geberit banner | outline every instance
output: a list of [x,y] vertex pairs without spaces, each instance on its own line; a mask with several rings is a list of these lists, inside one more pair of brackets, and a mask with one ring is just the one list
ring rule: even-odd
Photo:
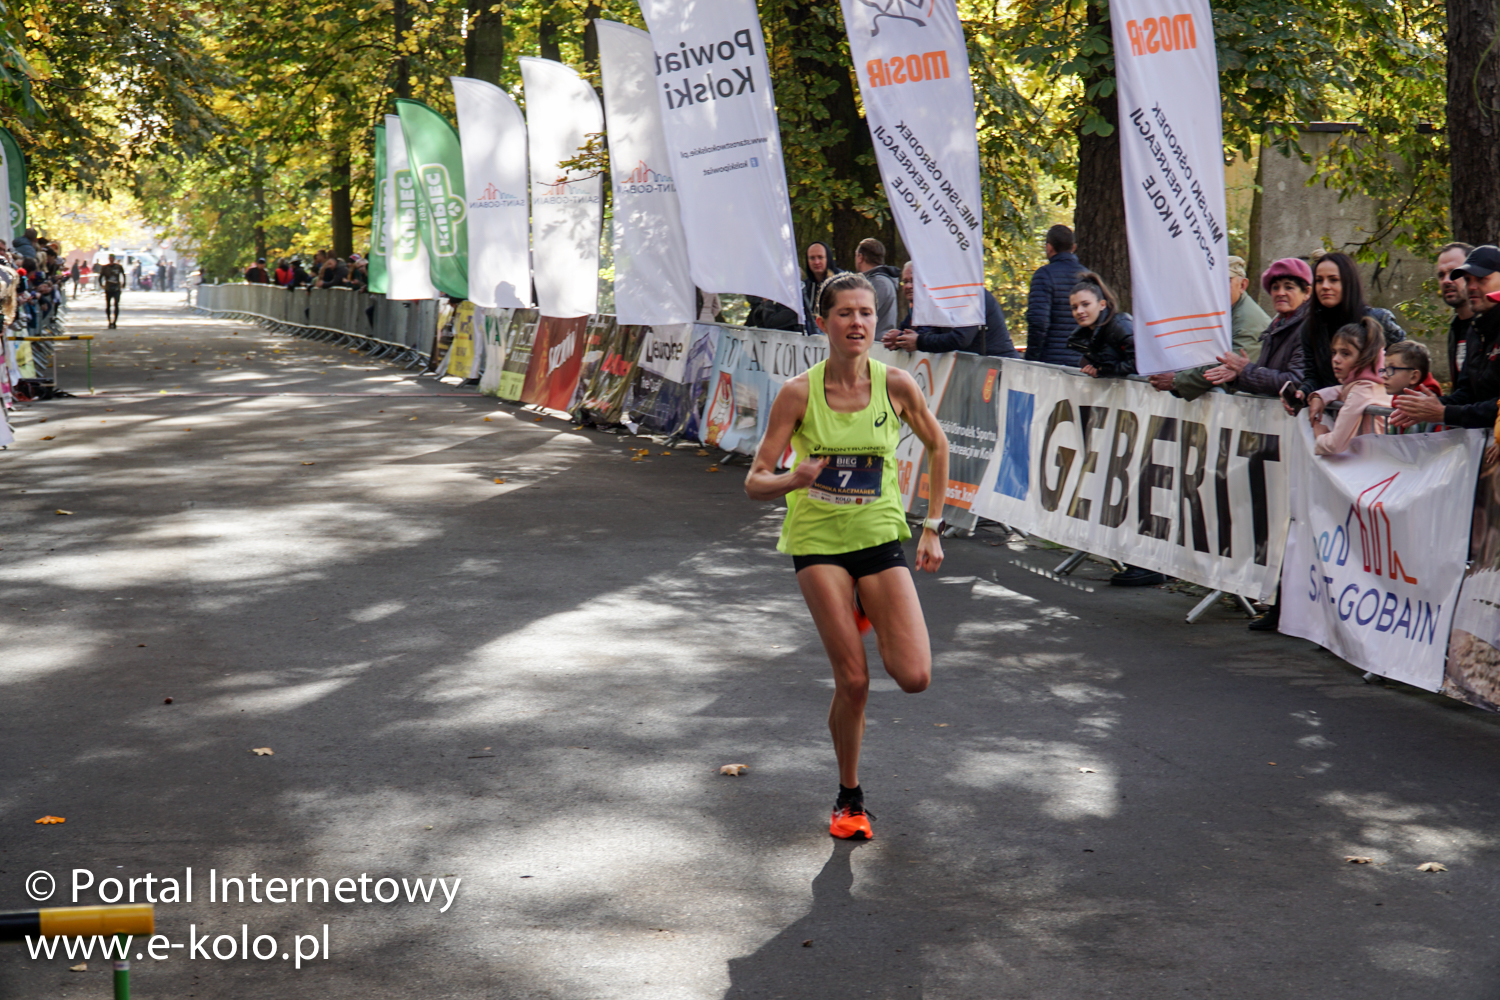
[[764,41],[755,0],[639,0],[654,46],[655,80],[668,156],[664,172],[672,177],[681,207],[693,282],[704,291],[750,294],[782,303],[803,316],[801,285],[780,137]]
[[1221,106],[1212,17],[1207,0],[1115,0],[1110,6],[1118,100],[1121,160],[1131,272],[1137,370],[1145,375],[1208,364],[1231,348],[1226,200],[1224,183]]
[[1278,400],[1213,392],[1187,402],[1139,381],[1091,378],[1049,366],[993,358],[1000,364],[996,444],[972,506],[975,513],[1061,544],[1228,592],[1267,599],[1275,593],[1288,524],[1287,477],[1283,436],[1293,429]]
[[850,51],[888,200],[914,265],[914,323],[942,327],[983,325],[984,321],[984,279],[981,187],[974,101],[965,39],[954,0],[842,0]]
[[1461,555],[1467,546],[1476,479],[1486,434],[1477,430],[1455,430],[1434,434],[1356,436],[1348,452],[1333,456],[1313,455],[1313,434],[1306,420],[1299,420],[1287,443],[1290,466],[1292,528],[1287,540],[1280,631],[1314,641],[1362,669],[1433,691],[1442,688],[1449,633],[1465,569]]

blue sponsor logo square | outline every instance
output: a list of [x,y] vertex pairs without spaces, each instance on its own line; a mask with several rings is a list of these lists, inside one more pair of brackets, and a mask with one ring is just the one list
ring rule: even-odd
[[758,157],[753,156],[749,158],[750,166],[753,168],[759,166],[759,162]]
[[1030,438],[1035,402],[1034,394],[1007,389],[1005,430],[1002,457],[994,491],[1023,501],[1029,493],[1030,457]]

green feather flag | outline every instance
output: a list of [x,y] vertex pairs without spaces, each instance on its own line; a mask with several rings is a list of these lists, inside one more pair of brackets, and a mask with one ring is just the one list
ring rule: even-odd
[[458,133],[450,123],[437,112],[422,102],[399,98],[395,102],[403,133],[413,176],[417,178],[419,194],[418,217],[419,230],[428,252],[432,284],[441,292],[455,298],[468,299],[466,210],[467,204],[462,155]]

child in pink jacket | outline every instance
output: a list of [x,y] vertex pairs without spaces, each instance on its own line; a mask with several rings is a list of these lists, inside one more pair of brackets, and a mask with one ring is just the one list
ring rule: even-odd
[[[1391,407],[1392,401],[1384,386],[1381,371],[1384,366],[1384,332],[1378,320],[1368,316],[1355,323],[1347,324],[1336,331],[1331,343],[1333,369],[1341,384],[1319,390],[1309,399],[1308,411],[1316,437],[1315,454],[1330,455],[1345,451],[1356,434],[1385,433],[1388,417],[1366,413],[1369,406]],[[1326,404],[1336,398],[1343,403],[1331,428],[1323,421]]]

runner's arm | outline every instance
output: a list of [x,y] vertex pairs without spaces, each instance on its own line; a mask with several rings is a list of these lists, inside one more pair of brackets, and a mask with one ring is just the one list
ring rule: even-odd
[[745,492],[752,500],[767,501],[777,499],[812,483],[826,463],[826,458],[799,456],[802,460],[795,470],[779,474],[775,471],[777,463],[790,444],[791,437],[806,411],[808,396],[808,381],[805,373],[786,381],[773,404],[766,429],[745,482]]
[[[947,492],[948,474],[948,443],[944,432],[932,412],[928,409],[925,398],[915,379],[904,370],[888,367],[887,372],[888,391],[901,419],[908,425],[925,446],[928,462],[929,517],[941,518]],[[919,541],[916,562],[917,569],[936,572],[944,559],[939,536],[925,525]],[[935,504],[931,498],[938,498]]]

